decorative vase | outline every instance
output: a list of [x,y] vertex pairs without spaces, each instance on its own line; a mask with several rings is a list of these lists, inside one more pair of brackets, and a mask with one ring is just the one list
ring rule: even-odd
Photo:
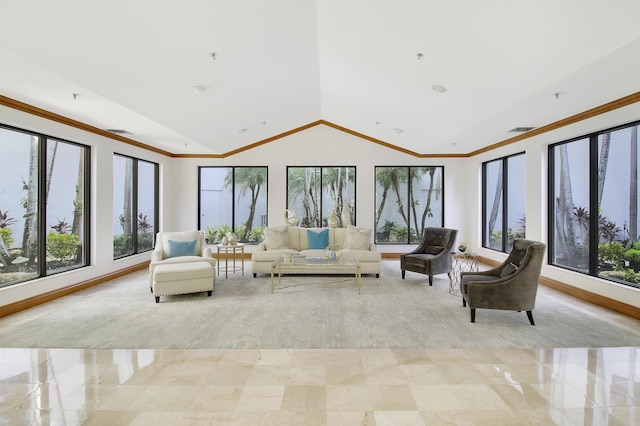
[[237,235],[235,233],[231,233],[229,237],[229,245],[237,245],[238,241]]
[[337,246],[328,246],[326,249],[326,254],[327,258],[331,261],[337,261],[341,259],[342,253],[341,249]]
[[341,211],[342,228],[347,228],[350,224],[351,226],[350,216],[350,212],[349,208],[348,203],[343,203],[342,212]]
[[221,244],[225,246],[228,245],[229,245],[229,240],[227,236],[225,235],[224,235],[221,240]]
[[467,243],[461,243],[458,247],[458,249],[460,253],[464,253],[466,252],[468,248],[466,244]]
[[338,225],[338,219],[337,217],[334,209],[333,208],[330,212],[330,214],[327,220],[327,223],[328,227],[332,228],[336,228]]

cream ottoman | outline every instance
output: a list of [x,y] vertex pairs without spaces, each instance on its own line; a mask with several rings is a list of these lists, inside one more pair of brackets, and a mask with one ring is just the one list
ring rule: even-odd
[[174,264],[159,265],[154,268],[152,290],[156,303],[159,303],[160,296],[193,293],[206,291],[210,297],[214,286],[214,269],[209,262],[205,261],[193,262]]

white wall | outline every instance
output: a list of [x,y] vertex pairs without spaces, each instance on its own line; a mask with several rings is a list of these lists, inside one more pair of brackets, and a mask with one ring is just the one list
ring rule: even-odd
[[[546,149],[548,144],[564,140],[590,132],[637,120],[640,116],[640,103],[569,126],[470,158],[417,158],[326,126],[320,125],[224,159],[174,159],[8,108],[0,106],[0,122],[92,146],[92,209],[96,220],[92,223],[91,267],[85,268],[0,289],[0,306],[6,305],[138,264],[149,259],[149,253],[114,261],[112,257],[112,157],[114,152],[160,163],[160,227],[165,230],[193,230],[197,225],[198,186],[197,166],[269,166],[268,212],[270,225],[284,224],[283,213],[286,203],[286,166],[356,166],[357,226],[374,228],[374,166],[444,165],[445,211],[445,226],[459,229],[458,241],[468,241],[473,251],[493,260],[504,260],[504,254],[480,248],[481,235],[480,196],[481,162],[524,151],[527,155],[527,238],[546,241]],[[640,306],[640,290],[545,265],[542,275],[636,306]],[[395,252],[406,251],[402,246],[379,246],[380,251]]]
[[[375,185],[374,166],[444,166],[445,180],[445,226],[459,229],[462,235],[466,234],[464,201],[467,183],[464,164],[468,159],[434,158],[417,158],[324,125],[320,125],[224,159],[174,159],[176,183],[180,190],[176,195],[173,211],[172,220],[165,223],[168,227],[176,229],[189,229],[197,227],[197,166],[268,166],[268,222],[271,227],[284,224],[284,211],[286,207],[286,166],[356,166],[356,225],[373,229],[375,206]],[[380,251],[402,252],[402,246],[379,246]]]

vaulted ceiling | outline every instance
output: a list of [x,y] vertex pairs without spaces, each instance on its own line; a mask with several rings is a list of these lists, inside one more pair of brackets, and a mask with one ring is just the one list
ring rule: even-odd
[[509,138],[516,127],[540,127],[625,96],[640,91],[640,2],[636,0],[484,0],[401,0],[397,1],[367,0],[122,0],[100,1],[74,0],[0,0],[0,94],[102,129],[124,130],[130,139],[176,154],[223,154],[321,120],[414,152],[434,154],[464,154]]

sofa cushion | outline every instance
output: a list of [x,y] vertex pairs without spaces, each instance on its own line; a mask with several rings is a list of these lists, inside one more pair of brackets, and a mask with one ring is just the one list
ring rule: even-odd
[[371,234],[371,229],[358,228],[351,226],[349,226],[346,232],[344,248],[346,249],[361,250],[368,250],[370,242]]
[[196,251],[197,240],[193,239],[193,240],[180,241],[172,240],[168,240],[168,249],[167,256],[168,258],[184,256],[194,256],[197,254]]
[[268,227],[264,229],[264,240],[267,250],[287,249],[291,248],[288,226],[281,226],[277,227]]
[[325,249],[329,244],[329,229],[324,229],[318,232],[308,228],[307,232],[307,236],[309,245],[308,249]]

